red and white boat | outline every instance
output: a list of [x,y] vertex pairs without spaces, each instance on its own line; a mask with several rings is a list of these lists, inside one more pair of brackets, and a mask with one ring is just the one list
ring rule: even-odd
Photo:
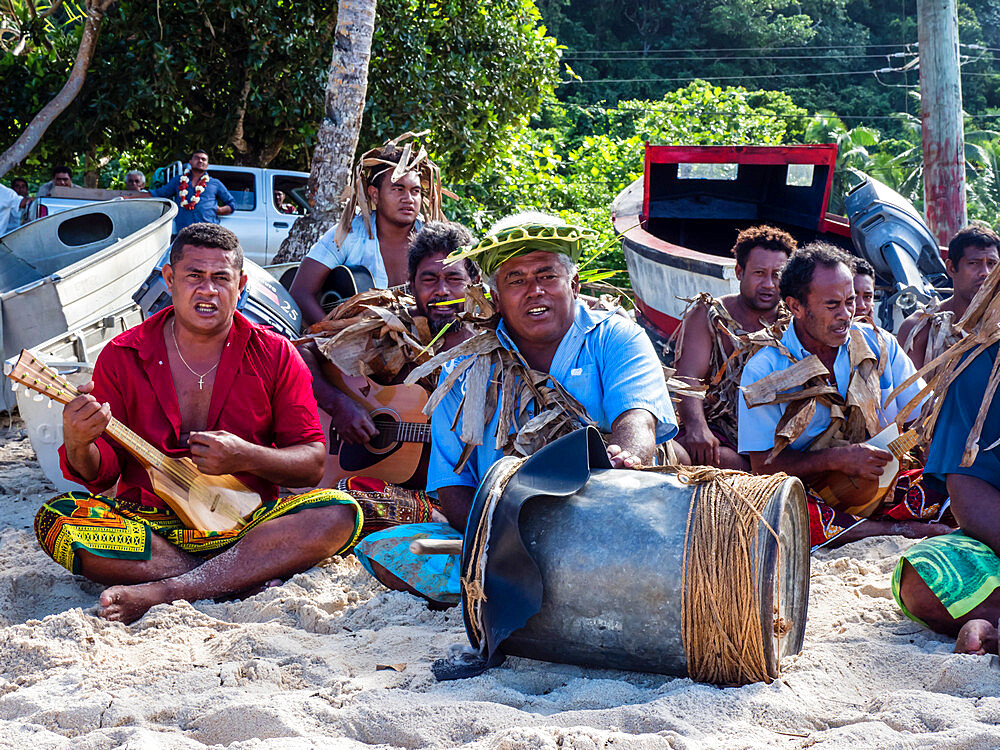
[[739,232],[748,227],[768,223],[791,233],[801,245],[820,238],[855,253],[848,219],[827,212],[837,152],[837,145],[762,146],[659,146],[646,144],[644,175],[618,195],[612,206],[612,221],[621,238],[636,305],[636,318],[660,344],[677,328],[687,299],[703,291],[716,296],[738,292],[732,247]]

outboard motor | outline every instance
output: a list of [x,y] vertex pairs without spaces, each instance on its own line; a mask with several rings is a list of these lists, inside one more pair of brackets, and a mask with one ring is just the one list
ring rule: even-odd
[[[237,309],[252,322],[272,328],[276,332],[291,339],[298,338],[301,328],[301,314],[299,308],[288,292],[275,278],[256,263],[244,259],[244,272],[249,278],[237,304]],[[132,297],[147,318],[171,304],[171,296],[162,277],[162,267],[169,261],[169,248],[160,258],[151,273]]]
[[896,192],[873,178],[867,177],[865,181],[850,191],[845,198],[845,209],[850,223],[852,240],[859,255],[870,262],[879,276],[894,282],[894,292],[880,306],[879,315],[885,327],[893,331],[897,311],[903,317],[910,314],[918,303],[925,304],[940,297],[939,289],[950,289],[951,285],[936,240],[912,204]]

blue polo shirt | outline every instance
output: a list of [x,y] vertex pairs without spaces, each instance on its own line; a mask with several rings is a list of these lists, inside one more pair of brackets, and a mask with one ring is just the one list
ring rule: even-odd
[[[851,327],[860,331],[872,352],[878,356],[880,349],[880,339],[886,350],[886,364],[880,379],[881,402],[878,412],[881,424],[886,427],[899,412],[924,386],[922,379],[917,381],[889,403],[885,403],[886,397],[900,384],[915,372],[914,366],[894,337],[867,324],[855,322]],[[787,404],[763,405],[748,409],[744,397],[738,398],[738,451],[743,454],[753,451],[770,451],[774,446],[775,430]],[[744,367],[741,378],[741,388],[751,385],[770,373],[787,369],[795,364],[773,347],[765,347],[750,358]],[[817,403],[815,413],[808,426],[798,438],[789,445],[792,449],[803,450],[830,425],[830,412],[827,406]],[[851,373],[847,342],[838,349],[833,369],[837,388],[841,396],[845,398]],[[786,330],[781,340],[797,362],[809,355],[797,336],[794,322]]]
[[[632,321],[611,311],[592,311],[578,299],[573,324],[564,336],[553,359],[549,372],[566,390],[580,402],[602,431],[609,432],[615,419],[626,411],[639,408],[648,410],[656,418],[656,441],[662,444],[677,433],[677,423],[660,362],[646,333]],[[432,437],[427,490],[434,491],[445,486],[463,486],[476,487],[490,466],[504,454],[495,447],[499,408],[484,431],[484,445],[475,448],[470,459],[459,474],[454,471],[465,444],[461,443],[462,420],[452,429],[452,424],[465,391],[466,377],[464,373],[434,411],[431,421]],[[497,333],[506,347],[517,350],[505,326],[502,322]],[[441,380],[447,377],[458,361],[454,360],[442,367]]]
[[[233,197],[221,181],[210,176],[207,184],[197,204],[191,209],[180,207],[180,198],[178,194],[181,175],[177,175],[164,185],[160,187],[149,191],[154,197],[169,198],[175,201],[179,208],[177,215],[174,220],[174,234],[194,223],[204,222],[217,224],[221,223],[216,211],[220,202],[236,211],[236,204]],[[193,197],[196,183],[192,181],[188,188],[188,199]]]

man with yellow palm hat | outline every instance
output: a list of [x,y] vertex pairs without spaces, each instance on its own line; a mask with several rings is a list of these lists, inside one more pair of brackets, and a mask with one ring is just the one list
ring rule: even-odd
[[[657,446],[670,440],[678,430],[660,362],[646,334],[634,322],[612,310],[592,310],[580,300],[577,266],[583,240],[597,236],[593,231],[569,225],[553,216],[532,212],[501,219],[478,245],[452,260],[475,257],[492,292],[497,315],[488,315],[479,334],[413,372],[410,377],[420,377],[423,369],[439,366],[441,357],[453,358],[442,369],[439,387],[432,397],[432,445],[427,490],[435,493],[449,523],[405,525],[371,535],[356,546],[356,555],[368,571],[389,587],[414,593],[442,605],[459,601],[459,560],[455,555],[417,556],[408,550],[415,538],[461,539],[476,488],[489,467],[505,453],[527,455],[543,443],[589,423],[610,434],[607,451],[613,465],[624,469],[653,463]],[[529,408],[513,410],[513,421],[499,413],[497,391],[514,394],[515,403]]]

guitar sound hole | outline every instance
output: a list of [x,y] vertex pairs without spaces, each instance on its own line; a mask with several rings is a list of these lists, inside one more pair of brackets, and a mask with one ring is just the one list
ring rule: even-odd
[[370,439],[369,444],[373,449],[378,450],[388,448],[397,442],[396,430],[397,420],[388,415],[383,414],[372,417],[378,431],[377,435]]

